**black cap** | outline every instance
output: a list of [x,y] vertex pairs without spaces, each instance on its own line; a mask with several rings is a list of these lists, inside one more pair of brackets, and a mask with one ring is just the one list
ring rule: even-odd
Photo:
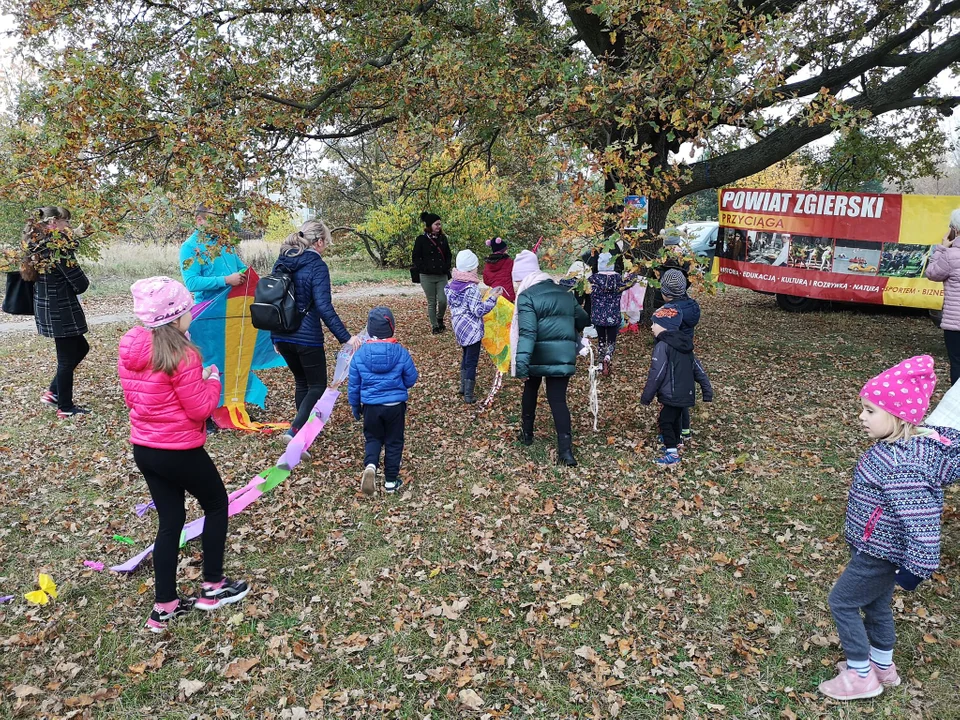
[[427,212],[421,212],[420,217],[421,221],[428,227],[432,226],[436,222],[441,219],[439,215]]

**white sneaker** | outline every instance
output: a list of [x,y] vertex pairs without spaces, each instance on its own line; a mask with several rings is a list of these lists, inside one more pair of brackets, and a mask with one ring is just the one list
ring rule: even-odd
[[376,467],[372,464],[368,464],[363,471],[361,479],[361,492],[369,497],[374,494],[376,485]]

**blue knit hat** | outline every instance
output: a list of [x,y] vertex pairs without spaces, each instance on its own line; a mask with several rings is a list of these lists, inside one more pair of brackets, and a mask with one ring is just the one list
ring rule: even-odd
[[658,325],[666,331],[675,331],[679,330],[683,319],[682,311],[678,308],[668,303],[655,311],[652,318],[653,324]]

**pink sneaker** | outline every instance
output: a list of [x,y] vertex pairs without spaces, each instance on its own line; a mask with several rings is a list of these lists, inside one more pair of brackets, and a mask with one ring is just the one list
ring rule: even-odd
[[822,682],[819,686],[820,693],[837,700],[845,701],[870,698],[880,695],[883,691],[883,687],[872,667],[867,676],[863,678],[854,670],[846,669],[840,672],[834,679]]
[[[893,662],[888,669],[884,670],[880,668],[871,660],[871,666],[879,681],[884,687],[895,687],[901,685],[901,680],[897,672],[895,664]],[[836,665],[838,671],[842,672],[847,669],[847,665],[846,661],[839,661]]]

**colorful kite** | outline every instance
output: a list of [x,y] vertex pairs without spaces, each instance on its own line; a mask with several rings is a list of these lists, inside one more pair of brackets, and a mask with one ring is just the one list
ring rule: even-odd
[[[497,369],[490,391],[479,407],[480,412],[489,407],[502,385],[503,374],[509,372],[510,364],[510,331],[515,305],[501,296],[494,307],[484,317],[484,336],[482,340],[482,346],[490,356]],[[484,295],[484,299],[489,298],[489,289]]]
[[285,366],[284,360],[274,349],[269,332],[259,331],[250,322],[249,309],[259,277],[253,269],[248,268],[244,284],[230,288],[211,300],[194,307],[194,319],[190,328],[191,340],[200,347],[205,365],[214,364],[221,369],[222,393],[220,405],[214,412],[213,419],[220,428],[250,430],[270,430],[288,427],[288,424],[270,424],[252,423],[243,404],[248,403],[263,407],[268,389],[253,371]]
[[[307,422],[287,448],[277,465],[257,475],[246,485],[228,495],[228,517],[244,511],[248,506],[288,478],[292,469],[301,461],[303,451],[307,449],[322,430],[340,393],[332,388],[328,388],[316,404]],[[131,572],[153,552],[154,546],[152,544],[143,551],[126,562],[110,568],[114,572]],[[181,536],[183,544],[202,535],[205,517],[200,517],[184,525]]]

